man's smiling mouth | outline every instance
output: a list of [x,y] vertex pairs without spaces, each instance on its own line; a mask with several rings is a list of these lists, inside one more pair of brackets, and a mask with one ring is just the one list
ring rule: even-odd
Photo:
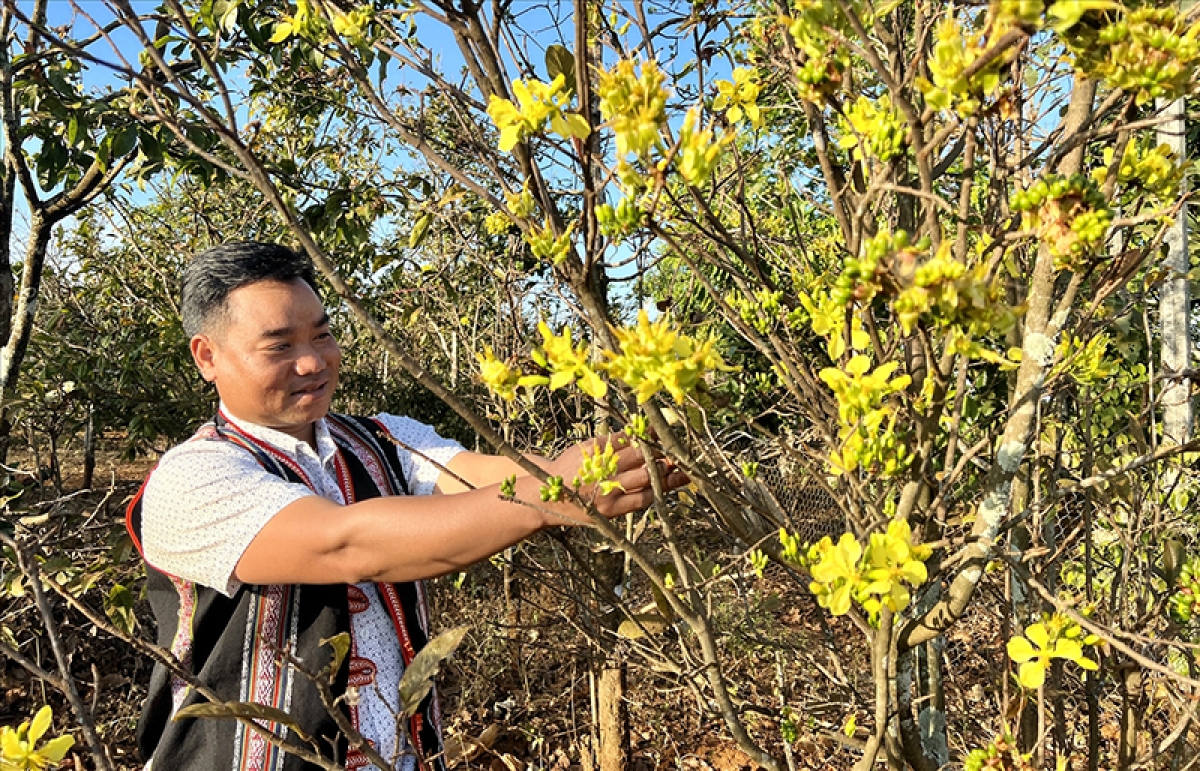
[[323,381],[323,382],[302,388],[291,393],[295,396],[314,395],[322,394],[328,385],[328,381]]

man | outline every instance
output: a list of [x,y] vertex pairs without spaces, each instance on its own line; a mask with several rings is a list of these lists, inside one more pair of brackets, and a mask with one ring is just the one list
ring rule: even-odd
[[[405,666],[426,641],[428,626],[420,580],[458,570],[550,526],[586,522],[586,513],[568,501],[529,505],[500,499],[500,482],[515,475],[515,501],[538,502],[541,483],[507,458],[471,453],[417,421],[386,414],[367,419],[329,413],[341,358],[307,258],[275,244],[243,243],[215,247],[196,256],[183,275],[182,316],[194,363],[221,398],[218,417],[193,439],[166,453],[130,507],[130,528],[148,565],[148,594],[159,625],[159,642],[225,700],[261,703],[290,713],[292,726],[269,725],[295,742],[301,728],[313,749],[357,769],[370,765],[364,754],[348,748],[311,678],[332,660],[329,639],[348,631],[351,649],[333,681],[334,691],[355,728],[397,769],[441,768],[437,704],[432,694],[402,730],[397,686]],[[171,719],[182,706],[204,700],[162,668],[155,669],[139,730],[139,745],[157,771],[184,769],[306,769],[312,766],[282,751],[239,721],[215,719]],[[619,488],[594,498],[597,511],[609,517],[643,509],[654,499],[640,449],[619,440]],[[577,445],[554,460],[534,459],[547,473],[571,481],[579,469],[583,447]],[[683,475],[670,470],[665,480],[669,489],[685,482]]]

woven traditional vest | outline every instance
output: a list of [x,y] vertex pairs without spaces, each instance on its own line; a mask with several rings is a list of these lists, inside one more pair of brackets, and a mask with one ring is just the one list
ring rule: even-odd
[[[283,661],[283,650],[299,660],[307,671],[316,672],[328,666],[333,651],[321,641],[350,630],[348,585],[242,585],[233,597],[162,572],[147,563],[146,591],[158,626],[158,644],[173,651],[180,663],[225,700],[264,704],[286,711],[315,743],[319,752],[353,769],[370,765],[362,753],[350,751],[310,680]],[[159,664],[153,671],[138,730],[139,749],[158,771],[229,769],[236,771],[309,771],[318,768],[280,750],[236,719],[171,719],[181,707],[206,700]],[[339,453],[335,461],[338,482],[347,503],[381,496],[408,494],[395,443],[380,422],[370,418],[331,414],[325,419]],[[394,625],[406,667],[427,642],[429,626],[424,592],[421,582],[376,584]],[[230,441],[247,450],[271,474],[312,487],[299,467],[276,449],[219,418],[201,428],[193,441]],[[440,718],[435,692],[431,692],[407,727],[424,771],[443,771]],[[144,483],[127,510],[127,527],[141,553],[141,510]],[[343,694],[352,675],[347,656],[334,680],[334,695]],[[264,722],[272,730],[296,742],[295,732],[277,723]]]

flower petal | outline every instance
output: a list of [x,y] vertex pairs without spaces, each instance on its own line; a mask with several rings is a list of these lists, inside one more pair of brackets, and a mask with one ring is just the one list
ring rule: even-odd
[[1020,666],[1018,677],[1020,684],[1029,689],[1038,689],[1044,684],[1046,671],[1045,666],[1039,661],[1028,661]]
[[75,743],[74,737],[68,735],[64,735],[47,742],[38,752],[51,762],[56,763],[60,762],[65,755]]
[[1025,662],[1033,658],[1036,654],[1034,648],[1026,638],[1019,636],[1015,636],[1009,640],[1006,647],[1009,657],[1015,662],[1020,663]]
[[31,745],[35,745],[50,726],[52,721],[52,710],[49,705],[45,705],[38,711],[33,720],[29,730],[28,741]]
[[1025,636],[1039,648],[1043,649],[1048,647],[1049,639],[1049,634],[1044,624],[1039,622],[1028,626],[1025,631]]

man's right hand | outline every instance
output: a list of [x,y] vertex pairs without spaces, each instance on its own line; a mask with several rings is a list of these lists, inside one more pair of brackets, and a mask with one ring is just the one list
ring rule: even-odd
[[[567,449],[546,467],[547,474],[561,477],[565,487],[572,487],[584,463],[586,457],[611,445],[617,455],[617,474],[610,479],[618,485],[607,493],[602,493],[596,484],[584,485],[576,490],[580,498],[591,503],[600,515],[610,518],[642,510],[653,504],[654,494],[650,471],[646,466],[643,446],[622,432],[579,443]],[[667,460],[659,458],[654,463],[665,492],[688,484],[688,477]],[[555,512],[563,511],[564,521],[551,521],[547,524],[586,523],[588,519],[586,513],[564,496],[563,504],[552,507]]]

